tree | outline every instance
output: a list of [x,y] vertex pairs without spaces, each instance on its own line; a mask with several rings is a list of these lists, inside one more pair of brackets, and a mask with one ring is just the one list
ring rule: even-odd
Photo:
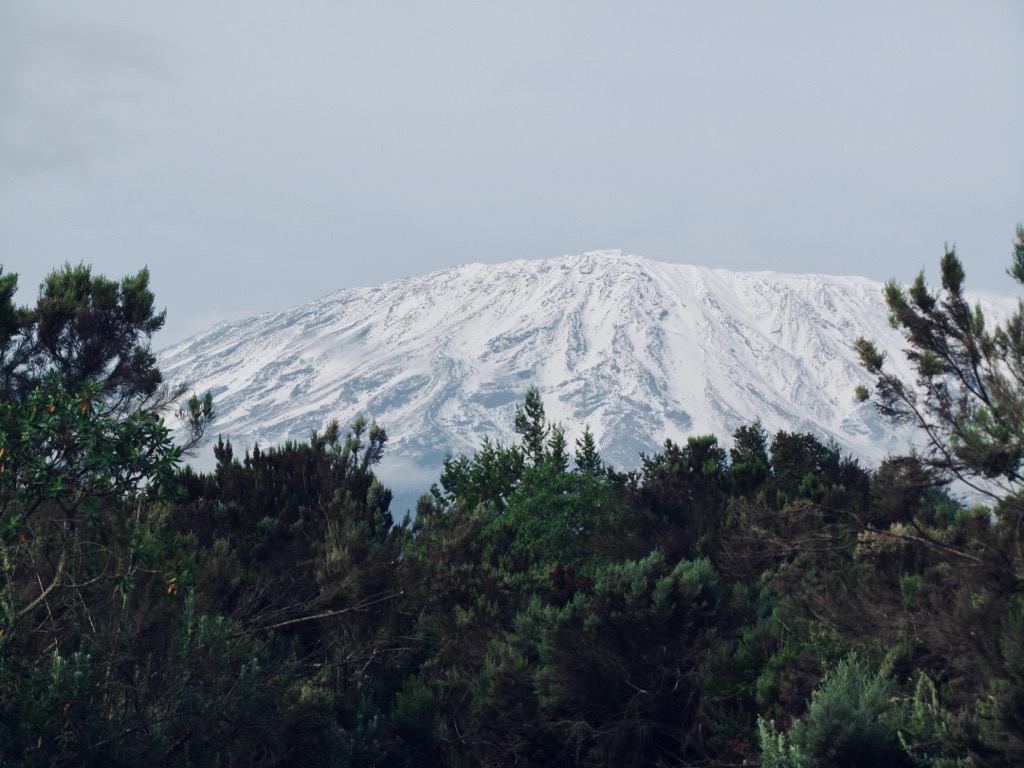
[[759,489],[770,476],[771,463],[768,454],[768,436],[760,420],[756,419],[751,425],[742,425],[733,432],[733,447],[729,449],[730,463],[728,472],[734,488],[737,493],[744,495],[752,493]]
[[[141,406],[158,413],[183,398],[189,387],[185,381],[174,386],[165,385],[150,346],[152,335],[163,327],[166,311],[155,311],[154,296],[149,286],[149,271],[145,268],[118,281],[94,274],[89,266],[66,264],[44,278],[35,307],[18,307],[14,301],[18,278],[15,273],[4,275],[0,266],[0,401],[21,402],[41,385],[49,372],[58,372],[69,392],[95,382],[110,411],[126,418]],[[193,394],[180,408],[180,419],[185,431],[179,438],[185,452],[195,446],[214,417],[213,400],[208,393],[201,397]]]
[[567,443],[565,437],[564,430],[560,424],[555,424],[550,427],[550,432],[547,443],[547,453],[544,460],[550,465],[551,470],[561,473],[566,472],[568,468]]
[[[27,617],[52,591],[67,581],[67,571],[83,560],[83,549],[104,550],[100,544],[88,540],[88,530],[106,525],[103,517],[94,514],[107,499],[118,502],[165,488],[173,481],[173,470],[181,454],[161,420],[141,410],[124,419],[113,413],[103,399],[95,382],[74,391],[68,389],[57,374],[51,372],[23,403],[0,402],[0,557],[5,583],[0,600],[0,614],[4,630],[0,643],[10,639],[13,626]],[[15,587],[26,568],[39,586],[26,594]],[[26,545],[42,542],[42,548]]]
[[805,715],[794,723],[787,734],[778,734],[771,723],[759,720],[759,733],[763,752],[761,765],[767,768],[800,768],[825,765],[842,766],[870,765],[877,766],[906,766],[912,764],[903,754],[896,730],[887,718],[892,687],[886,678],[854,657],[843,660],[825,676],[809,702]]
[[0,285],[0,331],[4,332],[2,347],[4,351],[2,393],[4,399],[20,399],[36,387],[47,370],[60,370],[69,388],[74,389],[86,382],[100,382],[105,395],[117,404],[130,404],[155,393],[162,380],[149,345],[153,334],[163,326],[166,312],[155,312],[153,295],[149,287],[149,272],[145,268],[119,282],[92,273],[87,265],[67,265],[44,278],[35,309],[17,308],[12,304],[17,275],[8,275]]
[[[137,684],[149,685],[156,675],[155,665],[146,671],[134,656],[133,633],[143,634],[148,626],[173,614],[175,602],[165,585],[178,585],[177,549],[164,536],[165,492],[171,487],[180,453],[161,418],[141,408],[126,416],[113,411],[98,382],[86,382],[71,390],[57,371],[50,371],[22,401],[0,401],[0,737],[6,759],[46,762],[80,762],[88,752],[103,763],[101,744],[110,744],[139,729],[132,715],[141,695]],[[154,640],[147,651],[162,659],[164,650]]]
[[[911,423],[922,431],[926,445],[920,459],[940,482],[955,478],[995,500],[1005,495],[1024,492],[1021,471],[1024,454],[1024,303],[1006,322],[989,327],[979,304],[971,306],[963,291],[965,271],[953,248],[947,248],[940,264],[942,290],[936,293],[927,287],[922,271],[907,290],[891,279],[884,288],[892,327],[902,331],[909,345],[905,353],[917,376],[914,382],[905,381],[885,366],[884,355],[873,342],[862,337],[855,342],[862,365],[877,378],[873,401],[881,413],[893,419]],[[1024,227],[1018,226],[1010,275],[1024,286]],[[861,391],[862,399],[871,394]]]
[[490,503],[499,511],[504,509],[507,501],[519,483],[523,473],[525,458],[518,446],[506,447],[485,437],[482,447],[471,457],[461,455],[457,457],[447,456],[444,461],[443,469],[439,478],[440,488],[435,485],[432,492],[436,499],[449,507],[459,502],[470,509],[480,504]]
[[657,551],[641,559],[601,565],[594,574],[593,583],[562,605],[550,605],[535,597],[515,616],[511,630],[493,643],[482,674],[490,683],[481,725],[482,740],[508,744],[508,764],[639,765],[694,764],[702,749],[700,674],[709,649],[728,620],[744,613],[743,598],[723,586],[708,559],[684,560],[671,564]]
[[[963,593],[971,595],[953,621],[941,625],[939,647],[949,646],[948,638],[961,639],[963,645],[943,661],[947,669],[963,656],[975,663],[977,671],[959,676],[988,699],[988,715],[977,719],[982,735],[1006,761],[991,764],[1019,765],[1024,748],[1024,705],[1020,696],[1020,624],[1007,635],[1013,640],[977,653],[978,638],[988,639],[993,616],[1002,616],[1005,627],[1014,624],[1010,598],[1020,593],[1024,558],[1024,301],[1006,321],[990,324],[979,304],[970,305],[964,291],[965,271],[953,248],[947,248],[940,262],[941,291],[929,290],[922,271],[907,289],[890,280],[884,290],[892,327],[902,331],[908,344],[905,354],[915,373],[914,381],[905,381],[887,367],[884,355],[872,341],[860,337],[855,344],[863,366],[877,378],[873,400],[881,414],[916,426],[924,437],[924,448],[915,455],[893,461],[876,479],[889,502],[899,502],[893,488],[904,496],[904,506],[879,505],[888,546],[915,547],[918,561],[938,560],[945,570],[933,569],[942,605],[959,601],[949,575],[966,574]],[[923,491],[956,479],[995,502],[991,509],[938,508],[923,498]],[[1024,287],[1024,227],[1018,225],[1010,275]],[[918,580],[930,572],[903,577],[904,594],[919,602],[929,584]],[[898,568],[907,568],[908,557],[901,551]],[[972,619],[979,623],[966,634],[961,629]],[[915,637],[923,634],[915,625]]]
[[549,432],[542,400],[539,391],[536,387],[530,387],[526,393],[523,408],[517,406],[514,421],[514,429],[521,437],[524,452],[535,467],[542,463],[545,453],[545,443]]
[[774,437],[771,447],[771,467],[779,492],[787,498],[813,498],[818,496],[829,486],[839,481],[842,458],[837,444],[826,445],[809,433],[790,433],[780,429]]
[[601,473],[603,466],[589,423],[585,428],[581,437],[576,440],[575,462],[577,470],[580,474],[595,476]]
[[[160,412],[185,390],[164,388],[148,342],[164,321],[164,313],[155,313],[146,269],[119,282],[92,275],[90,268],[66,266],[45,278],[35,308],[16,306],[17,274],[0,275],[0,738],[5,758],[15,764],[134,764],[166,742],[167,723],[185,721],[170,711],[191,705],[175,696],[195,678],[196,666],[182,669],[172,647],[180,612],[192,573],[180,539],[169,536],[165,520],[183,448],[175,445]],[[194,440],[213,416],[212,397],[191,397],[182,410]],[[233,664],[226,685],[236,684]],[[223,669],[223,658],[210,661]]]
[[716,514],[725,488],[725,471],[727,455],[713,435],[688,436],[686,446],[680,446],[670,439],[665,440],[663,451],[652,456],[641,455],[644,477],[644,492],[654,512],[675,522],[692,526],[698,519],[703,520]]

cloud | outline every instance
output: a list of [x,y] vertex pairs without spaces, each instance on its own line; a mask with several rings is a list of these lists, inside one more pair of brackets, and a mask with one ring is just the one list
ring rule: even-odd
[[58,20],[41,13],[20,13],[17,5],[0,12],[0,176],[8,185],[38,173],[83,173],[95,168],[96,161],[112,159],[118,146],[129,139],[131,127],[126,117],[139,102],[154,98],[159,87],[169,79],[169,71],[161,63],[158,53],[167,48],[150,34],[118,26],[64,15]]
[[302,303],[337,288],[378,283],[458,263],[542,257],[617,247],[654,259],[729,268],[856,273],[879,279],[910,274],[936,261],[946,240],[960,244],[974,287],[1003,288],[1013,226],[1024,214],[1024,51],[1013,34],[1024,19],[1023,4],[930,2],[840,4],[537,2],[336,3],[186,2],[168,6],[119,0],[0,0],[0,255],[6,270],[29,276],[65,261],[84,261],[105,274],[124,275],[147,263],[170,321],[160,343],[171,343],[214,312],[225,318]]

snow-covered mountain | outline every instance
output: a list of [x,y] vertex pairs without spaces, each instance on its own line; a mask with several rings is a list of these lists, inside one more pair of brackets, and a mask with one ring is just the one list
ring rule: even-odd
[[445,453],[472,452],[486,436],[511,443],[514,409],[530,386],[539,387],[549,419],[564,424],[570,443],[589,424],[605,460],[621,469],[639,465],[639,453],[656,451],[667,437],[682,442],[688,435],[713,433],[726,443],[734,429],[759,417],[768,430],[811,431],[873,466],[891,452],[905,452],[909,439],[853,398],[855,385],[873,383],[858,365],[852,342],[859,334],[878,340],[893,361],[901,361],[902,339],[889,327],[880,283],[856,277],[737,272],[661,263],[611,251],[494,265],[470,264],[369,288],[345,289],[298,307],[216,327],[162,351],[158,362],[167,380],[188,379],[198,391],[212,390],[219,415],[210,432],[230,438],[238,450],[305,437],[333,417],[346,424],[360,414],[380,421],[390,435],[382,474],[389,483],[424,490],[437,478]]

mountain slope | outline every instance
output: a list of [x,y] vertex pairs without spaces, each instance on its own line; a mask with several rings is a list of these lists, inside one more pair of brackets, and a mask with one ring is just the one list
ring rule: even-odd
[[423,490],[437,477],[444,454],[473,451],[485,436],[511,442],[513,411],[530,385],[540,388],[549,419],[565,423],[571,441],[588,422],[605,459],[622,469],[639,465],[639,451],[656,451],[664,439],[712,432],[725,442],[736,428],[759,416],[768,430],[811,431],[874,465],[890,452],[905,452],[908,438],[881,421],[871,407],[854,402],[854,386],[872,383],[858,365],[851,344],[861,334],[880,341],[892,360],[901,361],[901,340],[888,325],[881,284],[861,278],[738,272],[658,263],[609,251],[539,261],[465,265],[374,287],[341,290],[300,307],[221,325],[160,352],[159,364],[168,380],[189,379],[198,390],[211,389],[220,416],[212,428],[242,448],[304,438],[331,417],[346,423],[361,414],[382,422],[389,435],[386,467],[422,468]]

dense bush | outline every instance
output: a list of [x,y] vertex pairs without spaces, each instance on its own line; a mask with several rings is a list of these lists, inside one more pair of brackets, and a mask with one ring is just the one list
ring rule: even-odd
[[[235,456],[231,444],[217,441],[215,469],[204,475],[185,467],[160,414],[167,402],[145,340],[160,326],[144,272],[117,284],[68,267],[48,280],[35,310],[14,307],[12,275],[0,283],[0,765],[337,766],[517,765],[1014,766],[1024,763],[1024,640],[1020,390],[1024,321],[1018,316],[992,330],[963,301],[960,263],[946,255],[941,299],[918,280],[909,291],[886,289],[895,324],[906,331],[921,381],[917,390],[891,376],[870,341],[858,342],[866,366],[879,375],[879,403],[892,415],[919,419],[935,440],[924,455],[892,458],[871,473],[810,433],[766,433],[759,421],[736,430],[727,449],[713,436],[695,437],[640,458],[641,469],[623,474],[604,464],[585,426],[571,457],[565,427],[547,422],[539,393],[530,389],[516,415],[517,444],[484,443],[476,454],[449,458],[413,518],[396,525],[389,511],[391,496],[373,474],[387,440],[382,427],[359,420],[346,433],[334,422],[302,441]],[[963,506],[945,490],[952,474],[991,493],[992,506]],[[210,399],[193,398],[184,415],[198,432],[213,414]],[[1024,282],[1023,230],[1012,274]]]

